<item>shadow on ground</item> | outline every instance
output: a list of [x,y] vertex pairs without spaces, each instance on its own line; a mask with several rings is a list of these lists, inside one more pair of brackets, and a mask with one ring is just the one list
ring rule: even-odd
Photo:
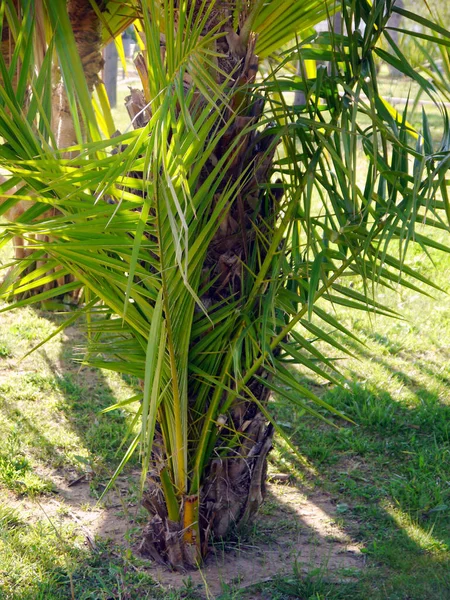
[[[101,505],[96,502],[109,476],[106,465],[119,460],[116,455],[127,420],[124,415],[99,415],[100,410],[122,398],[133,382],[109,381],[101,372],[79,368],[72,360],[74,349],[83,340],[79,328],[68,328],[60,345],[22,363],[8,363],[8,373],[33,378],[42,372],[55,374],[36,381],[42,393],[57,394],[51,407],[57,428],[59,418],[65,437],[75,436],[66,447],[49,426],[24,411],[25,401],[20,395],[6,403],[6,418],[19,420],[29,436],[29,445],[36,448],[44,476],[51,478],[57,494],[41,497],[38,505],[31,499],[9,496],[11,506],[19,507],[26,521],[50,520],[55,524],[71,523],[79,532],[93,556],[100,556],[96,538],[110,538],[116,545],[113,550],[122,562],[114,568],[149,574],[164,586],[188,590],[192,597],[231,598],[239,589],[246,598],[302,597],[305,592],[300,586],[306,573],[324,573],[335,589],[356,599],[367,598],[367,581],[373,598],[398,598],[388,591],[394,577],[405,578],[404,590],[417,574],[429,576],[422,595],[397,596],[422,600],[427,597],[444,598],[450,584],[445,573],[450,535],[447,513],[449,502],[448,472],[450,409],[440,397],[409,374],[401,372],[383,358],[367,356],[381,364],[419,399],[412,405],[400,405],[390,394],[371,385],[352,384],[346,389],[322,390],[327,401],[358,423],[358,427],[339,421],[340,429],[314,422],[302,415],[285,414],[282,406],[274,402],[282,422],[291,421],[290,432],[304,459],[299,459],[290,449],[279,443],[271,458],[275,471],[293,471],[291,483],[271,484],[268,496],[254,525],[236,539],[215,544],[205,565],[199,572],[175,574],[135,558],[137,542],[146,517],[139,507],[136,491],[138,469],[135,463],[119,478],[115,489]],[[73,459],[73,444],[83,447],[85,462]],[[128,597],[115,584],[110,584],[110,598]],[[417,362],[417,368],[423,368],[429,377],[439,376],[430,365]],[[74,578],[82,588],[82,571],[75,571]],[[50,584],[44,573],[40,586],[46,590]],[[319,392],[317,382],[310,380],[309,385]],[[59,319],[45,315],[50,324]]]

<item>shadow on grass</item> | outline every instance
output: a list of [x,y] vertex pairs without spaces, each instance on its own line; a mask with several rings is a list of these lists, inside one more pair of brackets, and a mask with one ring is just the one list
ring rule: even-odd
[[[131,420],[130,413],[122,410],[116,410],[101,415],[102,410],[134,394],[137,382],[124,378],[116,377],[114,383],[100,370],[83,366],[76,360],[82,356],[81,351],[85,338],[79,326],[71,326],[64,331],[64,341],[61,345],[58,361],[60,369],[54,380],[64,399],[58,407],[67,418],[72,429],[76,432],[90,456],[90,461],[100,463],[112,471],[117,465],[121,458],[119,451],[121,442]],[[54,362],[46,353],[44,347],[43,356],[50,370],[55,368]],[[46,318],[59,325],[60,318],[47,314]]]
[[[114,545],[121,540],[124,553],[131,542],[126,532],[136,526],[135,477],[128,471],[104,504],[97,506],[96,501],[123,455],[119,448],[131,418],[123,411],[115,411],[102,415],[101,410],[133,394],[133,381],[110,378],[99,370],[82,368],[73,360],[74,350],[84,339],[79,327],[68,327],[62,340],[54,340],[21,362],[16,361],[63,321],[61,316],[28,309],[17,316],[8,315],[3,322],[2,337],[5,341],[5,356],[0,364],[0,400],[2,405],[0,427],[4,440],[0,452],[0,470],[7,467],[11,472],[10,481],[1,480],[14,494],[0,489],[0,598],[61,600],[71,597],[69,574],[73,577],[76,598],[104,598],[147,597],[145,589],[152,590],[152,578],[134,567]],[[114,540],[97,542],[95,550],[86,543],[95,536]],[[55,494],[49,494],[51,480]],[[130,467],[137,466],[135,459],[130,461]],[[148,597],[155,597],[150,591]]]
[[[297,571],[239,592],[243,597],[276,599],[322,597],[328,599],[352,598],[423,599],[449,597],[448,547],[450,543],[448,470],[450,411],[433,392],[383,359],[367,354],[414,390],[420,402],[413,406],[400,405],[387,391],[372,386],[354,384],[345,389],[327,389],[322,396],[331,404],[357,422],[358,426],[339,423],[342,429],[335,429],[301,414],[296,415],[279,405],[279,420],[289,425],[294,441],[310,465],[309,469],[287,448],[279,445],[271,460],[281,470],[292,469],[301,483],[301,493],[286,485],[285,495],[269,496],[260,516],[238,548],[225,548],[223,573],[236,550],[256,567],[254,578],[264,577],[270,554],[259,564],[252,545],[266,545],[286,563],[297,566]],[[111,384],[101,372],[79,368],[71,359],[74,347],[83,340],[78,328],[69,328],[57,358],[41,351],[42,360],[56,375],[52,381],[41,381],[42,392],[54,385],[59,393],[56,410],[61,412],[87,452],[91,465],[116,463],[121,456],[115,456],[128,420],[120,414],[99,415],[99,411],[119,399]],[[124,597],[124,591],[132,597],[140,589],[135,578],[126,578],[131,571],[145,575],[142,565],[135,571],[130,558],[112,558],[107,549],[98,555],[71,549],[71,555],[76,563],[74,578],[78,596],[89,592],[114,598]],[[361,546],[370,568],[351,581],[337,581],[333,571],[342,579],[355,574],[333,564],[332,546],[345,552],[344,542],[333,539],[333,529],[316,526],[321,522],[333,522],[337,530]],[[59,465],[65,455],[58,443],[52,442],[45,425],[24,414],[18,416],[12,402],[8,408],[11,418],[20,417],[30,436],[30,445],[46,450],[48,462]],[[51,558],[39,577],[44,595],[28,597],[68,598],[67,568]],[[235,598],[241,584],[224,580],[220,593],[223,599]],[[301,512],[305,508],[316,513],[315,521]],[[311,387],[318,393],[317,382],[303,379]],[[59,323],[58,317],[44,315],[51,323]],[[105,530],[101,525],[97,531],[101,535]]]
[[[39,460],[50,468],[59,469],[63,476],[65,469],[69,478],[74,476],[69,471],[82,471],[88,468],[91,475],[98,471],[112,473],[120,460],[119,448],[131,418],[130,413],[120,410],[113,411],[107,414],[101,414],[101,410],[134,394],[133,382],[110,378],[100,370],[81,367],[74,359],[74,353],[83,340],[81,328],[70,327],[65,330],[63,338],[53,340],[22,361],[13,360],[9,348],[5,366],[0,365],[0,392],[2,396],[3,434],[7,436],[8,430]],[[19,359],[53,328],[61,324],[63,318],[54,314],[28,310],[18,326],[14,323],[4,330],[11,337],[7,340],[12,347],[19,339],[20,346],[14,350]],[[31,331],[26,338],[28,327]]]
[[[360,346],[351,344],[353,352],[385,370],[387,378],[393,378],[406,388],[405,401],[396,400],[386,389],[373,384],[369,372],[366,383],[348,383],[342,388],[322,388],[312,379],[301,377],[301,382],[311,388],[336,409],[357,423],[353,425],[332,418],[339,429],[320,423],[304,414],[295,416],[279,399],[275,399],[279,420],[286,422],[294,442],[309,464],[307,471],[303,462],[297,459],[285,444],[279,442],[273,457],[275,463],[281,470],[292,469],[306,486],[328,491],[340,507],[341,523],[345,530],[363,545],[369,567],[358,590],[363,590],[360,595],[353,593],[352,598],[390,598],[401,599],[450,598],[450,446],[450,410],[441,391],[448,381],[439,366],[413,356],[414,368],[408,371],[387,357],[378,357]],[[387,336],[373,336],[379,345],[393,349]],[[350,372],[350,376],[361,380],[361,372]],[[370,363],[363,367],[370,370]]]

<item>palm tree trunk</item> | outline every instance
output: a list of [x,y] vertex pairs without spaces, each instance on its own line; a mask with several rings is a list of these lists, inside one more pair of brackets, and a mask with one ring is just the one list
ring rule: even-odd
[[[101,39],[100,26],[100,20],[90,0],[68,0],[67,8],[77,47],[81,60],[89,91],[92,92],[99,78],[99,73],[103,65],[103,60],[100,48]],[[55,78],[60,80],[54,84],[52,100],[52,129],[58,148],[65,148],[76,144],[77,140],[73,121],[66,92],[58,70],[55,68]],[[45,40],[44,13],[42,0],[36,0],[35,4],[37,33],[36,38],[36,65],[40,67],[46,48]],[[11,31],[5,18],[2,31],[1,51],[6,67],[10,65],[15,45]],[[15,220],[30,206],[29,202],[19,201],[6,215],[8,219]],[[21,260],[27,255],[24,240],[16,236],[13,241],[16,259]],[[11,81],[15,90],[18,78],[18,68]],[[48,243],[48,237],[37,235],[37,239]],[[57,280],[56,284],[60,286],[64,284],[64,276]],[[44,265],[44,261],[38,261],[35,268],[39,268]],[[34,293],[39,293],[42,289],[36,288]],[[5,178],[0,175],[0,182],[4,182]],[[53,215],[51,213],[45,213],[44,217]],[[20,19],[19,2],[17,12]],[[46,289],[53,284],[46,284]],[[14,188],[9,193],[14,193]],[[0,75],[0,85],[2,84]]]
[[[101,24],[98,15],[92,6],[90,0],[68,0],[67,8],[77,48],[82,64],[88,88],[91,94],[99,78],[99,73],[103,65],[103,60],[101,52]],[[58,148],[65,148],[77,144],[76,135],[67,95],[64,88],[64,83],[60,80],[55,84],[52,101],[52,127]]]
[[[103,60],[101,50],[101,24],[97,13],[93,8],[90,0],[68,0],[67,7],[70,22],[75,39],[76,45],[81,61],[89,92],[93,92],[94,87],[99,79],[99,73],[103,65]],[[77,144],[77,138],[69,103],[64,84],[58,70],[54,70],[57,81],[54,86],[52,97],[52,130],[58,148],[66,148]],[[61,286],[65,284],[65,277],[63,276],[56,280],[56,285]],[[64,153],[65,157],[71,158],[72,152]],[[43,241],[49,241],[47,236],[43,236]],[[38,262],[37,267],[43,266],[43,262]]]
[[[1,40],[1,51],[3,59],[7,68],[9,68],[11,61],[12,56],[14,52],[15,46],[15,42],[11,32],[8,24],[5,19],[3,24]],[[15,89],[17,84],[18,73],[17,68],[14,74],[12,83],[13,85],[13,89]],[[1,79],[1,73],[0,76]]]
[[[157,482],[145,496],[143,504],[153,516],[145,529],[140,551],[174,568],[198,566],[199,561],[207,554],[210,537],[222,538],[231,534],[255,515],[264,498],[267,467],[267,456],[272,446],[273,429],[256,404],[250,399],[234,404],[226,416],[221,415],[229,427],[223,427],[224,437],[218,436],[216,447],[223,447],[229,440],[226,433],[232,430],[238,433],[239,441],[226,456],[210,459],[203,476],[200,493],[194,496],[186,496],[182,503],[184,513],[179,523],[171,521]],[[275,148],[272,137],[255,132],[243,133],[248,126],[257,123],[262,115],[263,103],[260,99],[245,107],[232,88],[254,83],[259,61],[254,53],[256,39],[244,26],[248,15],[241,14],[239,33],[231,27],[232,19],[222,26],[222,36],[217,42],[218,80],[224,80],[224,73],[230,75],[230,109],[225,109],[224,119],[232,124],[214,152],[218,158],[223,155],[237,136],[242,140],[238,154],[229,169],[227,182],[237,181],[245,168],[252,164],[253,176],[237,196],[232,206],[220,226],[207,254],[205,268],[215,282],[202,299],[206,306],[214,305],[228,297],[239,298],[244,288],[245,271],[242,266],[251,254],[255,241],[255,224],[269,236],[267,223],[271,221],[271,215],[263,212],[270,206],[274,207],[273,199],[261,192],[262,184],[268,183]],[[217,2],[207,25],[208,31],[217,26],[225,16],[234,13],[230,2]],[[269,394],[265,387],[255,380],[248,382],[251,393],[263,404],[267,402]],[[233,119],[231,111],[237,110],[241,116]]]
[[[9,26],[5,18],[2,29],[1,44],[1,52],[6,68],[10,67],[11,61],[15,48],[15,41]],[[14,221],[18,218],[30,207],[30,203],[25,201],[19,201],[10,209],[5,214],[7,219]],[[27,255],[24,239],[18,236],[14,236],[13,240],[14,254],[16,260],[23,260]],[[14,92],[17,86],[19,71],[19,66],[18,64],[11,81]],[[8,195],[15,193],[18,189],[18,185],[8,190]],[[0,175],[0,184],[6,183],[7,179],[4,175]],[[0,85],[4,85],[1,74],[0,75]],[[0,203],[4,199],[0,197]]]

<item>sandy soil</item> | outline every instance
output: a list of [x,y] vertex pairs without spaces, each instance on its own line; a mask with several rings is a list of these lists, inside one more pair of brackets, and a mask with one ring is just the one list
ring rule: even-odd
[[[210,554],[201,570],[187,573],[171,572],[150,562],[146,568],[160,584],[168,588],[181,588],[190,577],[191,583],[208,599],[215,599],[224,589],[248,587],[258,582],[268,581],[278,574],[289,574],[293,572],[294,566],[304,572],[321,567],[327,567],[327,574],[341,580],[356,575],[364,566],[364,557],[358,545],[348,532],[348,520],[346,519],[347,532],[340,526],[339,509],[330,497],[323,493],[311,493],[303,491],[293,484],[269,484],[269,491],[265,506],[248,535],[235,542],[212,547]],[[27,520],[34,521],[41,519],[71,522],[85,538],[87,543],[95,552],[97,536],[111,539],[120,545],[125,545],[125,535],[133,525],[138,506],[128,500],[126,478],[119,479],[116,491],[111,493],[104,505],[100,506],[91,495],[88,481],[82,480],[69,487],[70,475],[46,472],[45,476],[54,480],[56,494],[36,500],[11,498],[10,504],[20,511]],[[134,542],[127,542],[128,547],[137,552],[138,539]],[[255,599],[265,597],[256,594]]]

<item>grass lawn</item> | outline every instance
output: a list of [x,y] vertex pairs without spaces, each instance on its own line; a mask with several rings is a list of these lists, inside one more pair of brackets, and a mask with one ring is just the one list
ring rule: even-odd
[[[328,490],[340,508],[342,523],[362,543],[367,559],[367,568],[358,583],[346,590],[344,586],[319,583],[319,598],[418,599],[450,599],[450,341],[450,299],[439,292],[433,300],[410,292],[397,295],[392,292],[378,294],[379,301],[398,310],[404,320],[397,321],[377,316],[371,324],[364,316],[344,311],[344,321],[366,346],[353,346],[355,358],[343,361],[342,369],[347,381],[343,388],[323,389],[322,397],[355,422],[337,429],[300,414],[293,416],[290,410],[279,408],[279,420],[288,422],[293,437],[308,465],[295,458],[285,444],[279,443],[271,458],[278,468],[295,472],[298,480],[315,489]],[[410,253],[409,262],[436,283],[448,289],[450,258],[434,256],[436,267],[432,266],[415,246]],[[290,588],[294,597],[309,597],[300,584],[293,583]],[[321,383],[304,374],[302,381],[317,391],[321,389]]]
[[[336,306],[336,316],[363,344],[351,344],[352,358],[333,352],[342,375],[343,387],[332,387],[299,369],[298,378],[354,422],[332,417],[333,425],[314,419],[274,398],[270,407],[298,450],[296,454],[279,438],[270,457],[270,472],[274,482],[256,523],[241,538],[215,546],[214,552],[224,560],[220,568],[210,565],[201,574],[162,575],[166,582],[179,588],[172,591],[158,583],[157,573],[136,551],[139,534],[147,518],[137,498],[138,459],[133,459],[109,496],[97,502],[121,454],[121,440],[134,415],[125,409],[104,414],[99,411],[135,393],[137,381],[81,367],[77,360],[85,333],[82,322],[71,327],[31,355],[21,358],[60,324],[65,315],[27,308],[0,315],[0,600],[26,600],[180,598],[342,600],[450,600],[450,297],[437,291],[432,299],[402,288],[378,291],[378,301],[399,311],[401,320],[358,314]],[[412,243],[407,262],[444,289],[449,289],[450,257],[431,253],[434,264]],[[123,131],[127,120],[118,107],[118,122]],[[127,92],[119,92],[119,104]]]
[[[379,291],[379,301],[400,311],[403,320],[364,316],[339,308],[338,316],[364,344],[351,347],[355,357],[338,362],[346,381],[342,388],[333,388],[299,370],[298,377],[356,423],[335,419],[336,428],[286,407],[280,399],[273,399],[272,408],[300,451],[298,457],[279,439],[271,456],[271,473],[293,473],[289,481],[275,486],[255,526],[239,542],[247,545],[246,558],[258,544],[276,544],[277,536],[290,536],[295,523],[290,517],[299,507],[298,492],[307,496],[357,548],[360,568],[335,567],[329,559],[338,540],[336,531],[316,536],[325,536],[329,555],[323,554],[320,563],[301,562],[294,555],[283,576],[272,576],[261,585],[241,586],[238,578],[214,596],[226,600],[237,598],[373,599],[406,600],[450,599],[450,298],[437,291],[434,300],[413,292]],[[0,599],[70,599],[72,585],[75,598],[202,598],[202,588],[184,575],[179,581],[182,591],[164,592],[135,550],[139,531],[146,520],[137,503],[135,483],[138,465],[133,461],[114,495],[97,506],[96,501],[118,459],[117,450],[131,415],[123,410],[103,415],[99,410],[134,392],[136,382],[79,367],[73,359],[84,335],[83,326],[73,327],[21,362],[22,355],[57,327],[63,316],[27,308],[1,315],[0,355]],[[436,283],[448,288],[450,257],[433,255],[435,266],[413,245],[408,261]],[[118,533],[102,524],[98,529],[90,525],[89,516],[108,515],[127,525]],[[75,510],[70,494],[79,487],[71,484],[82,476],[84,493]],[[305,515],[295,521],[300,536],[309,525]],[[260,575],[263,580],[267,571],[262,565]]]

